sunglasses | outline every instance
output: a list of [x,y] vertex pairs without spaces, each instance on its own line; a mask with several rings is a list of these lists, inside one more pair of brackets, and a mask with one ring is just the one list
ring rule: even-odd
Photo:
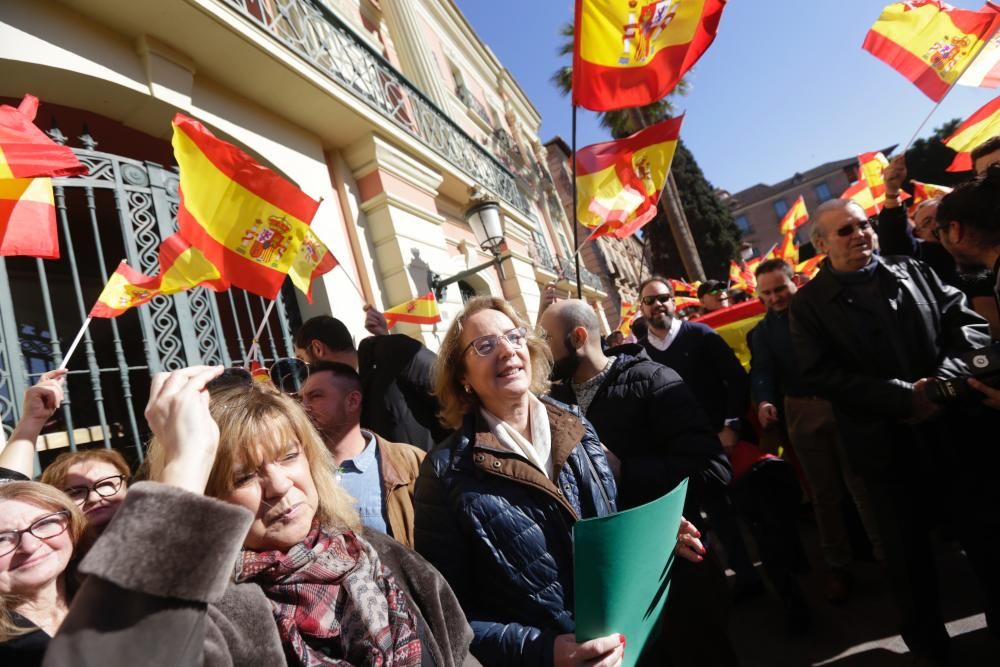
[[671,301],[674,297],[670,294],[660,294],[656,295],[651,295],[642,297],[641,301],[643,305],[650,306],[657,302],[661,304],[665,304]]
[[279,358],[269,367],[260,367],[252,370],[238,366],[226,368],[223,373],[209,382],[206,387],[210,392],[233,386],[250,386],[255,382],[271,383],[275,387],[284,393],[291,395],[297,394],[310,373],[310,367],[308,363],[293,357]]
[[510,344],[513,349],[521,349],[526,340],[527,330],[524,326],[509,330],[499,335],[488,335],[479,337],[471,341],[462,352],[463,356],[471,347],[479,357],[486,357],[492,354],[496,349],[499,343],[500,339],[504,339]]
[[859,222],[848,224],[838,228],[835,230],[835,234],[840,237],[847,237],[853,234],[856,229],[862,232],[866,231],[872,227],[872,223],[870,219]]

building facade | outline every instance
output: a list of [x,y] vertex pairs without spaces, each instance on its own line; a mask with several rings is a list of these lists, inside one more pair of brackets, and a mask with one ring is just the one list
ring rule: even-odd
[[[124,257],[137,269],[155,274],[158,242],[174,231],[179,192],[170,143],[170,119],[179,111],[198,120],[323,202],[312,225],[341,265],[315,282],[312,303],[288,288],[270,312],[265,301],[234,289],[220,295],[202,289],[152,302],[111,321],[95,321],[70,365],[69,400],[41,446],[55,450],[93,442],[120,448],[139,458],[146,433],[141,416],[151,373],[198,363],[239,363],[257,337],[267,360],[292,355],[291,334],[301,320],[318,313],[339,316],[358,338],[363,337],[364,303],[385,309],[426,293],[431,273],[446,277],[493,259],[479,247],[463,214],[476,191],[498,202],[506,237],[501,272],[492,266],[451,287],[440,306],[444,322],[434,326],[396,325],[433,349],[465,299],[482,293],[501,297],[534,322],[543,285],[566,273],[552,258],[567,256],[565,211],[551,203],[552,185],[538,131],[541,119],[512,76],[478,38],[452,0],[37,0],[0,4],[0,102],[14,105],[28,92],[42,101],[36,122],[91,167],[89,176],[54,180],[63,256],[54,262],[12,257],[0,262],[0,416],[7,431],[19,415],[18,397],[46,370],[57,365],[113,267]],[[607,295],[597,280],[586,297],[600,305]]]

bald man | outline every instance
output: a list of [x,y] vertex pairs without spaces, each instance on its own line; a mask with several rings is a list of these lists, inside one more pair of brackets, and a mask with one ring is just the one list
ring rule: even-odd
[[[689,480],[686,516],[701,518],[697,510],[705,491],[724,489],[732,474],[720,442],[691,391],[674,371],[649,359],[640,345],[622,345],[611,358],[602,351],[598,318],[591,307],[578,299],[555,302],[544,311],[539,324],[546,331],[554,359],[552,396],[566,403],[578,405],[616,461],[620,509],[631,508],[663,496],[685,478]],[[675,564],[671,599],[677,612],[667,612],[663,641],[657,643],[649,664],[701,664],[726,666],[738,663],[726,632],[727,613],[717,600],[728,595],[721,565],[711,556],[705,563],[693,564],[679,559]],[[671,661],[664,659],[660,651],[666,651]]]
[[[947,432],[962,433],[961,419],[931,400],[930,379],[967,373],[960,355],[989,343],[987,322],[969,308],[961,291],[944,284],[927,264],[902,256],[878,257],[875,252],[877,235],[861,206],[851,200],[827,200],[814,213],[811,235],[818,252],[828,255],[816,277],[796,293],[791,306],[792,339],[802,377],[819,395],[832,401],[846,456],[853,470],[864,479],[869,493],[872,516],[880,535],[889,582],[902,618],[902,636],[913,653],[934,664],[947,660],[949,637],[944,627],[928,538],[930,485],[935,484],[934,502],[954,501],[960,507],[964,484],[948,486],[965,477],[971,466],[951,465],[958,443],[948,440]],[[982,563],[983,539],[990,536],[987,524],[966,521],[973,512],[959,508],[948,517],[957,523],[972,564]],[[977,567],[989,590],[995,590],[995,561],[989,568]]]

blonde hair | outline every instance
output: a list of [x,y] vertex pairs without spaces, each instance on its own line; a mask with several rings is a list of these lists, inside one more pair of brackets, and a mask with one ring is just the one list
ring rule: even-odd
[[107,463],[115,467],[118,472],[126,477],[126,482],[130,477],[130,469],[123,456],[117,450],[106,448],[84,450],[60,454],[43,472],[40,481],[62,490],[66,488],[69,469],[74,465],[88,461],[97,461]]
[[465,392],[461,379],[466,370],[465,361],[465,348],[462,344],[462,335],[465,323],[470,317],[483,310],[495,310],[505,314],[518,327],[524,327],[527,331],[527,345],[532,375],[532,381],[529,390],[537,396],[548,391],[552,360],[548,345],[539,338],[527,322],[503,299],[485,296],[471,299],[451,323],[439,349],[435,370],[435,394],[441,407],[439,419],[447,427],[455,429],[460,427],[466,414],[480,406],[480,401],[474,393]]
[[[302,407],[293,399],[265,385],[255,382],[249,385],[235,385],[211,390],[209,409],[220,430],[219,448],[205,490],[207,496],[222,499],[234,490],[234,471],[238,468],[253,470],[282,454],[279,450],[292,441],[299,443],[308,463],[318,496],[317,516],[323,526],[329,529],[360,529],[360,521],[353,498],[337,483],[333,459]],[[162,445],[154,438],[150,443],[147,457],[151,479],[157,479],[165,464]]]
[[[75,551],[86,526],[86,520],[81,511],[72,500],[61,491],[47,484],[31,481],[18,481],[0,484],[0,502],[17,500],[56,512],[67,511],[69,515],[68,533]],[[21,628],[15,625],[10,612],[22,602],[19,596],[8,594],[0,594],[0,642],[6,642],[13,638],[30,632],[32,628]],[[65,577],[66,570],[58,576]]]

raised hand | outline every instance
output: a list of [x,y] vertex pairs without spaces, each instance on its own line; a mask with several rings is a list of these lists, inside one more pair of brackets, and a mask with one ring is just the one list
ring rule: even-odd
[[209,412],[209,395],[206,384],[223,372],[224,366],[195,366],[168,373],[157,373],[153,378],[145,416],[154,435],[162,446],[165,455],[162,470],[153,471],[153,477],[157,481],[200,494],[204,492],[216,455],[219,439],[219,428]]
[[366,314],[364,326],[367,331],[373,335],[388,335],[389,331],[387,322],[383,313],[378,310],[373,306],[366,304],[364,307]]

